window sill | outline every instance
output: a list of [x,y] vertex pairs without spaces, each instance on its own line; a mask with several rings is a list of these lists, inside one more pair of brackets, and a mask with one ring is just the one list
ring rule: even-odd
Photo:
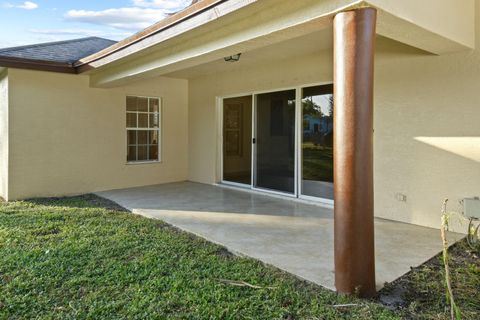
[[156,160],[154,161],[138,161],[126,162],[126,165],[137,165],[154,164],[158,164],[162,162],[161,160]]

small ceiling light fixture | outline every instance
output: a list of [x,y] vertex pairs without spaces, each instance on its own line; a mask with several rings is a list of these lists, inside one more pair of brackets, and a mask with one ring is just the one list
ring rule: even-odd
[[238,62],[240,60],[241,54],[242,53],[240,53],[230,56],[224,58],[225,61],[228,62]]

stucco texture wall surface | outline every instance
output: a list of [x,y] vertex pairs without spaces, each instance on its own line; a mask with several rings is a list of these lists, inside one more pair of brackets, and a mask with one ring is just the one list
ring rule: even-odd
[[0,197],[4,199],[8,199],[8,75],[6,71],[0,73]]
[[[444,198],[450,198],[451,210],[462,211],[458,201],[466,197],[480,196],[480,50],[470,50],[438,56],[427,53],[385,38],[380,37],[377,42],[375,88],[375,216],[437,228],[440,224],[440,208]],[[189,179],[205,183],[214,183],[220,180],[218,143],[220,136],[218,125],[217,97],[267,90],[271,90],[332,81],[332,50],[328,50],[308,55],[260,64],[251,68],[237,69],[232,72],[219,72],[191,79],[189,85]],[[476,42],[480,42],[480,6],[476,6]],[[406,202],[399,200],[399,195],[406,195]],[[464,230],[467,226],[457,226],[457,230]]]
[[[187,176],[187,151],[188,83],[184,80],[157,78],[127,86],[111,89],[90,89],[88,76],[69,75],[9,69],[10,93],[10,200],[31,197],[78,194],[103,190],[148,185],[185,180]],[[162,136],[162,163],[126,165],[126,95],[135,95],[161,97],[163,103]]]

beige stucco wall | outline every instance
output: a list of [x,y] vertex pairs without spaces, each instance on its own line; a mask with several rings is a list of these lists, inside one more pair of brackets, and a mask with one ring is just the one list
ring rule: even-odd
[[[450,198],[450,209],[460,211],[461,207],[457,202],[465,197],[480,196],[480,50],[467,51],[439,56],[431,55],[387,39],[379,39],[377,48],[375,92],[375,214],[379,217],[433,227],[440,227],[439,211],[444,198]],[[205,183],[215,183],[221,177],[218,169],[219,157],[216,141],[219,141],[218,114],[216,107],[216,97],[258,91],[292,87],[305,84],[332,81],[332,55],[330,51],[318,53],[227,72],[217,73],[190,80],[189,101],[189,179]],[[397,194],[407,195],[407,202],[397,201]],[[477,42],[480,41],[480,22],[477,18]],[[476,15],[480,18],[480,6],[476,7]],[[464,230],[467,226],[457,226],[455,230]]]
[[8,74],[6,70],[0,70],[0,198],[7,199],[8,197]]
[[216,73],[190,80],[189,85],[189,179],[205,183],[213,183],[218,182],[220,175],[219,165],[220,161],[220,154],[217,149],[217,142],[220,137],[219,123],[218,119],[219,115],[216,106],[216,97],[247,94],[258,91],[293,87],[297,85],[318,82],[330,82],[332,78],[331,71],[332,60],[330,53],[325,53],[304,56],[279,63],[263,64],[250,68],[237,68],[231,72]]
[[[9,69],[10,93],[10,200],[21,198],[76,194],[111,189],[147,185],[175,181],[181,181],[187,179],[187,127],[188,83],[184,80],[157,78],[114,89],[90,89],[88,76],[69,75]],[[156,96],[162,97],[163,107],[162,132],[162,163],[126,165],[126,130],[125,99],[127,95]]]
[[[375,197],[376,211],[377,215],[387,218],[436,227],[440,224],[439,211],[444,198],[450,198],[449,210],[462,211],[462,206],[457,202],[465,197],[480,196],[480,54],[479,50],[441,56],[429,56],[410,50],[402,50],[399,45],[393,44],[384,48],[385,54],[377,59],[375,117]],[[407,194],[407,202],[395,201],[395,193]],[[466,230],[466,226],[459,226],[457,230]]]

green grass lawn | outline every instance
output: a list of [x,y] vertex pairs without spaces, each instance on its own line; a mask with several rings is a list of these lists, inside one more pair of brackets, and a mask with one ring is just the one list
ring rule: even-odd
[[[120,211],[109,203],[94,196],[0,203],[0,319],[243,319],[398,319],[401,314],[390,311],[378,303],[341,296],[320,287],[301,281],[290,275],[251,259],[233,256],[224,248],[173,228],[159,221],[144,218]],[[259,287],[237,286],[228,281],[242,281]],[[355,304],[351,306],[337,307],[345,304]]]

